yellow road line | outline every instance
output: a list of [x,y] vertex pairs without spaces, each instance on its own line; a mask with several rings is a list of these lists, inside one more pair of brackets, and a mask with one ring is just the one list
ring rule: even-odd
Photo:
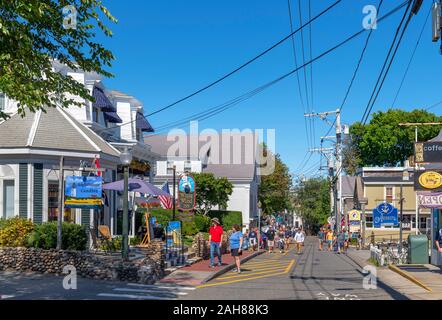
[[223,282],[204,284],[196,287],[197,289],[201,288],[217,286],[235,283],[247,281],[264,278],[270,277],[287,274],[291,269],[295,263],[295,260],[293,259],[287,268],[282,272],[275,273],[271,274],[267,274],[258,276],[254,276],[247,278],[232,280]]
[[273,261],[267,261],[269,262],[255,263],[247,263],[243,264],[243,266],[248,267],[257,267],[261,266],[276,265],[284,265],[290,262],[291,261],[279,261],[281,262]]
[[252,268],[251,270],[246,267],[248,266],[243,266],[244,271],[250,270],[251,271],[260,271],[276,269],[282,269],[286,268],[289,264],[291,262],[287,262],[286,264],[275,266],[265,266],[257,268]]
[[274,274],[275,270],[278,270],[280,272],[286,271],[284,270],[287,268],[283,267],[281,268],[275,269],[257,272],[247,273],[243,273],[235,275],[217,278],[213,281],[228,279],[235,278],[247,277],[254,276],[256,275],[269,273],[270,274]]

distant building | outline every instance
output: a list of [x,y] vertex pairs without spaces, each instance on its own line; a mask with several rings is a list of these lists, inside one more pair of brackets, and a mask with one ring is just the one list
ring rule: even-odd
[[260,183],[259,170],[256,160],[258,148],[257,141],[252,133],[245,133],[241,134],[219,134],[212,144],[209,136],[202,135],[198,136],[181,136],[169,137],[165,135],[152,135],[145,138],[146,143],[152,146],[152,151],[160,155],[161,159],[156,162],[154,183],[159,187],[167,180],[172,188],[172,167],[176,165],[177,175],[187,172],[202,173],[212,173],[217,177],[226,177],[233,185],[233,192],[230,197],[226,208],[214,208],[214,209],[238,211],[242,212],[243,224],[248,229],[251,220],[255,220],[258,216],[258,188]]

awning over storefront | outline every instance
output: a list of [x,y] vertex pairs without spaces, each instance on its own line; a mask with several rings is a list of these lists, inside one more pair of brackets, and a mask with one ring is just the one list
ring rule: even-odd
[[154,130],[150,124],[147,120],[141,113],[137,112],[136,119],[136,123],[137,129],[141,129],[143,131],[150,132],[154,132]]
[[93,90],[93,94],[92,94],[95,99],[95,103],[94,101],[93,106],[94,107],[101,109],[101,111],[106,112],[116,112],[116,109],[107,97],[102,89],[96,86],[94,86]]
[[113,123],[121,123],[123,122],[121,118],[120,118],[116,112],[103,112],[104,116],[107,121]]

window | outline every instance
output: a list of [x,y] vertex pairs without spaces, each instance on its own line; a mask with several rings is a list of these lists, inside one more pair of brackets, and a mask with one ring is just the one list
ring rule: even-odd
[[393,187],[385,187],[386,202],[392,204],[393,202]]
[[[48,186],[48,221],[57,221],[58,219],[58,204],[59,198],[58,200],[59,190],[59,185],[58,181],[49,181]],[[75,222],[75,209],[71,209],[65,208],[64,215],[64,219],[62,219],[66,222],[71,222],[71,223]]]
[[1,93],[0,94],[0,111],[4,111],[5,109],[5,103],[6,97],[5,99],[5,94]]
[[7,219],[13,217],[15,213],[14,200],[14,180],[6,180],[4,181],[3,182],[3,199],[4,197],[3,206],[3,218]]
[[98,123],[99,119],[99,112],[98,108],[94,107],[93,108],[92,112],[93,114],[93,122],[94,122]]
[[366,227],[368,228],[372,228],[373,226],[373,217],[371,216],[366,216]]
[[419,220],[419,228],[422,229],[426,229],[427,227],[427,219],[429,218],[425,217],[420,217]]

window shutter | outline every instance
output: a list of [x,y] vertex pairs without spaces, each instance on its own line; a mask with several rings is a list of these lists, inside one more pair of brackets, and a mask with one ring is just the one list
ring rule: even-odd
[[19,214],[20,218],[25,218],[25,220],[28,216],[27,197],[28,199],[28,165],[26,164],[19,164]]
[[34,223],[41,224],[43,219],[43,164],[34,164],[34,178],[33,193],[34,197],[33,208],[33,219]]

